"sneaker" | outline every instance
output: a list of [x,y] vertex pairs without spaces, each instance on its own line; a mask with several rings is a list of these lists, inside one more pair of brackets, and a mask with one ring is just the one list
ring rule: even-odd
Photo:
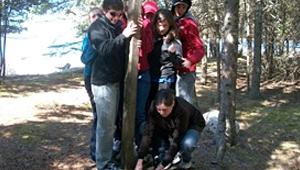
[[118,165],[114,163],[110,163],[103,169],[106,170],[123,170],[119,167],[118,166]]
[[158,166],[158,165],[160,162],[159,156],[158,155],[154,156],[153,161],[153,163],[154,167]]
[[113,142],[113,146],[112,150],[116,152],[120,152],[121,148],[121,141],[119,140],[114,139]]
[[178,151],[174,158],[172,162],[172,165],[175,165],[181,162],[181,153],[179,152]]
[[164,170],[173,170],[172,164],[170,162],[168,165],[164,167]]

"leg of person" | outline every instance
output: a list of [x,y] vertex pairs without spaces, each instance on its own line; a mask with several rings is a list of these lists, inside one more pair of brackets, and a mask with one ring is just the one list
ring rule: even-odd
[[136,107],[136,112],[135,135],[135,142],[138,147],[139,145],[142,137],[146,119],[146,105],[147,101],[151,86],[150,74],[149,71],[145,71],[141,73],[139,73],[138,78],[137,90]]
[[94,100],[96,104],[97,117],[96,140],[96,163],[97,169],[104,169],[108,164],[111,160],[112,154],[113,136],[115,129],[115,121],[117,113],[118,102],[119,94],[119,83],[110,84],[101,86],[92,85],[92,89],[94,96]]
[[192,166],[191,161],[192,157],[192,153],[195,149],[199,140],[200,135],[199,131],[198,131],[194,129],[189,129],[185,134],[181,141],[180,146],[180,151],[182,155],[182,161],[181,165],[180,165],[182,169],[187,169],[191,167]]
[[112,151],[113,149],[112,156],[112,160],[115,164],[119,164],[121,161],[121,157],[120,153],[121,149],[122,130],[123,112],[124,93],[124,82],[123,80],[120,84],[119,90],[120,94],[118,107],[116,121],[115,120],[116,129],[114,133],[114,137]]
[[116,120],[115,125],[116,125],[116,129],[114,133],[114,139],[113,150],[114,154],[118,154],[120,152],[121,148],[121,144],[122,130],[123,112],[124,93],[124,84],[123,80],[120,84],[119,92],[120,92],[118,103],[118,107]]
[[184,73],[177,75],[176,88],[176,96],[179,96],[183,98],[187,101],[195,106],[195,96],[196,98],[195,89],[195,84],[196,76],[194,72],[192,73]]
[[154,162],[154,166],[157,166],[163,159],[165,155],[166,150],[170,147],[170,143],[168,137],[168,133],[160,130],[155,130],[154,135],[152,139],[152,153],[151,153],[153,157]]
[[[151,81],[150,90],[147,101],[146,106],[146,110],[149,110],[151,103],[154,99],[158,91],[158,89],[159,83],[157,82]],[[147,119],[147,114],[146,117]]]
[[92,160],[95,161],[96,161],[95,157],[96,147],[96,131],[97,119],[96,106],[94,100],[94,98],[91,87],[91,77],[89,76],[85,76],[84,78],[85,88],[88,94],[90,101],[92,109],[93,114],[93,118],[91,130],[90,147],[90,155]]

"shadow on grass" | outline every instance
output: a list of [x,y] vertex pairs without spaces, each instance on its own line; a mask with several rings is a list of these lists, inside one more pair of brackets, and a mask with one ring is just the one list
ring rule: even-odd
[[[227,169],[299,169],[300,165],[299,155],[300,151],[300,127],[299,84],[279,86],[262,89],[262,99],[258,100],[249,100],[244,91],[237,91],[237,119],[246,126],[240,131],[237,145],[233,147],[228,147],[224,162]],[[38,108],[42,110],[37,116],[41,121],[31,121],[24,123],[7,126],[0,126],[0,169],[79,169],[86,169],[92,164],[89,159],[88,153],[89,151],[90,117],[79,112],[89,111],[88,108],[77,107],[72,105],[56,105],[54,106],[39,106]],[[80,84],[81,76],[81,71],[68,74],[52,74],[50,77],[44,76],[21,77],[21,82],[8,78],[4,84],[1,84],[0,97],[5,97],[6,93],[11,93],[15,96],[36,92],[53,91],[61,91],[68,88],[77,88]],[[197,98],[199,106],[208,109],[216,107],[217,101],[216,83],[214,79],[209,79],[210,82],[206,85],[198,85]],[[215,169],[210,163],[213,159],[215,151],[215,145],[211,142],[203,143],[197,151],[196,164],[196,169]],[[206,142],[207,139],[202,138],[202,142]],[[18,84],[13,86],[14,82]]]
[[210,76],[208,76],[205,84],[201,84],[199,79],[196,80],[196,85],[195,83],[196,91],[196,97],[197,105],[199,109],[202,113],[204,113],[212,109],[217,109],[217,98],[218,100],[217,91],[217,84],[216,79]]
[[67,105],[55,105],[52,109],[45,107],[39,108],[44,110],[36,117],[40,118],[40,121],[30,121],[23,123],[7,126],[0,126],[0,169],[4,170],[13,169],[29,169],[33,170],[48,169],[90,169],[91,165],[93,165],[89,158],[89,145],[91,120],[90,116],[78,113],[78,112],[87,111],[85,108],[76,107]]
[[[44,106],[46,105],[41,106],[37,106],[38,109],[43,111],[37,116],[37,117],[41,119],[46,120],[53,118],[58,119],[70,119],[85,120],[91,116],[84,115],[82,114],[78,114],[78,112],[90,112],[90,108],[88,107],[83,107],[72,105],[65,105],[67,104],[60,105],[56,104],[53,106],[48,106],[50,105]],[[72,111],[76,111],[76,113],[72,113]]]
[[0,169],[4,170],[13,169],[29,169],[33,170],[48,169],[62,169],[63,167],[67,169],[74,169],[78,163],[82,163],[79,168],[82,167],[88,167],[89,157],[89,125],[87,124],[67,123],[53,122],[47,121],[49,122],[28,122],[26,123],[8,126],[1,130],[0,165]]
[[[224,169],[245,169],[249,170],[256,169],[299,169],[300,165],[300,123],[300,86],[299,82],[291,84],[287,83],[277,83],[271,82],[269,86],[264,85],[261,91],[262,98],[258,100],[250,100],[242,87],[237,92],[237,114],[237,120],[242,124],[243,128],[239,133],[237,146],[227,147],[227,151],[224,160],[225,165]],[[197,94],[198,107],[204,111],[217,108],[217,100],[216,83],[214,79],[208,78],[209,83],[205,85],[198,83]],[[214,155],[216,147],[213,136],[206,136],[203,134],[199,149],[196,154],[197,155],[196,166],[202,169],[217,169],[209,162],[215,159]]]
[[[297,169],[300,164],[300,159],[290,159],[299,154],[300,150],[300,131],[299,133],[300,126],[298,122],[300,121],[300,112],[299,114],[300,106],[294,103],[287,106],[282,106],[275,110],[271,107],[261,106],[256,106],[256,109],[248,107],[248,111],[241,112],[240,118],[242,122],[248,123],[249,127],[241,131],[239,135],[239,141],[237,146],[230,148],[227,154],[227,163],[230,165],[234,165],[243,164],[245,169]],[[243,110],[247,110],[244,106],[243,105]],[[286,148],[285,145],[292,146]],[[287,153],[285,154],[279,154],[281,153]]]
[[3,80],[1,80],[0,93],[0,97],[12,97],[25,96],[29,94],[30,93],[47,92],[52,91],[59,92],[65,89],[82,87],[81,86],[82,78],[82,69],[76,68],[64,72],[48,74],[49,75],[33,75],[15,76],[7,77]]

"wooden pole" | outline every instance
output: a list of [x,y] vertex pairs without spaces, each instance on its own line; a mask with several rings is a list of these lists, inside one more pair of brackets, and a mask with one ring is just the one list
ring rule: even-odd
[[[137,40],[134,36],[131,40],[129,50],[129,59],[127,73],[125,78],[124,103],[124,108],[122,132],[122,148],[121,152],[122,160],[122,165],[125,170],[130,170],[134,169],[135,162],[134,149],[134,134],[135,124],[136,102],[137,76],[138,74],[137,68],[138,60],[138,55]],[[138,18],[140,14],[141,0],[129,0],[128,5],[128,22],[133,21],[137,23]]]

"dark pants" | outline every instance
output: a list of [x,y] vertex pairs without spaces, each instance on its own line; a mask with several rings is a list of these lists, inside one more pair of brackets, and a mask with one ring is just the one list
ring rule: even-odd
[[91,131],[90,146],[90,155],[92,159],[93,160],[95,161],[96,143],[96,127],[97,121],[96,106],[94,100],[94,96],[91,89],[91,77],[89,76],[85,77],[84,76],[84,80],[85,88],[88,94],[90,101],[92,109],[93,114],[93,118]]
[[124,82],[123,82],[121,83],[120,84],[120,94],[118,108],[116,120],[115,125],[116,125],[116,129],[114,135],[114,139],[117,140],[121,141],[122,131],[123,112],[123,108],[124,104],[123,106],[124,98]]
[[140,141],[141,141],[144,130],[146,119],[146,105],[148,97],[150,91],[151,83],[150,75],[149,71],[141,71],[143,72],[139,72],[138,77],[137,89],[136,104],[136,108],[135,127],[135,143],[138,147],[140,145]]

